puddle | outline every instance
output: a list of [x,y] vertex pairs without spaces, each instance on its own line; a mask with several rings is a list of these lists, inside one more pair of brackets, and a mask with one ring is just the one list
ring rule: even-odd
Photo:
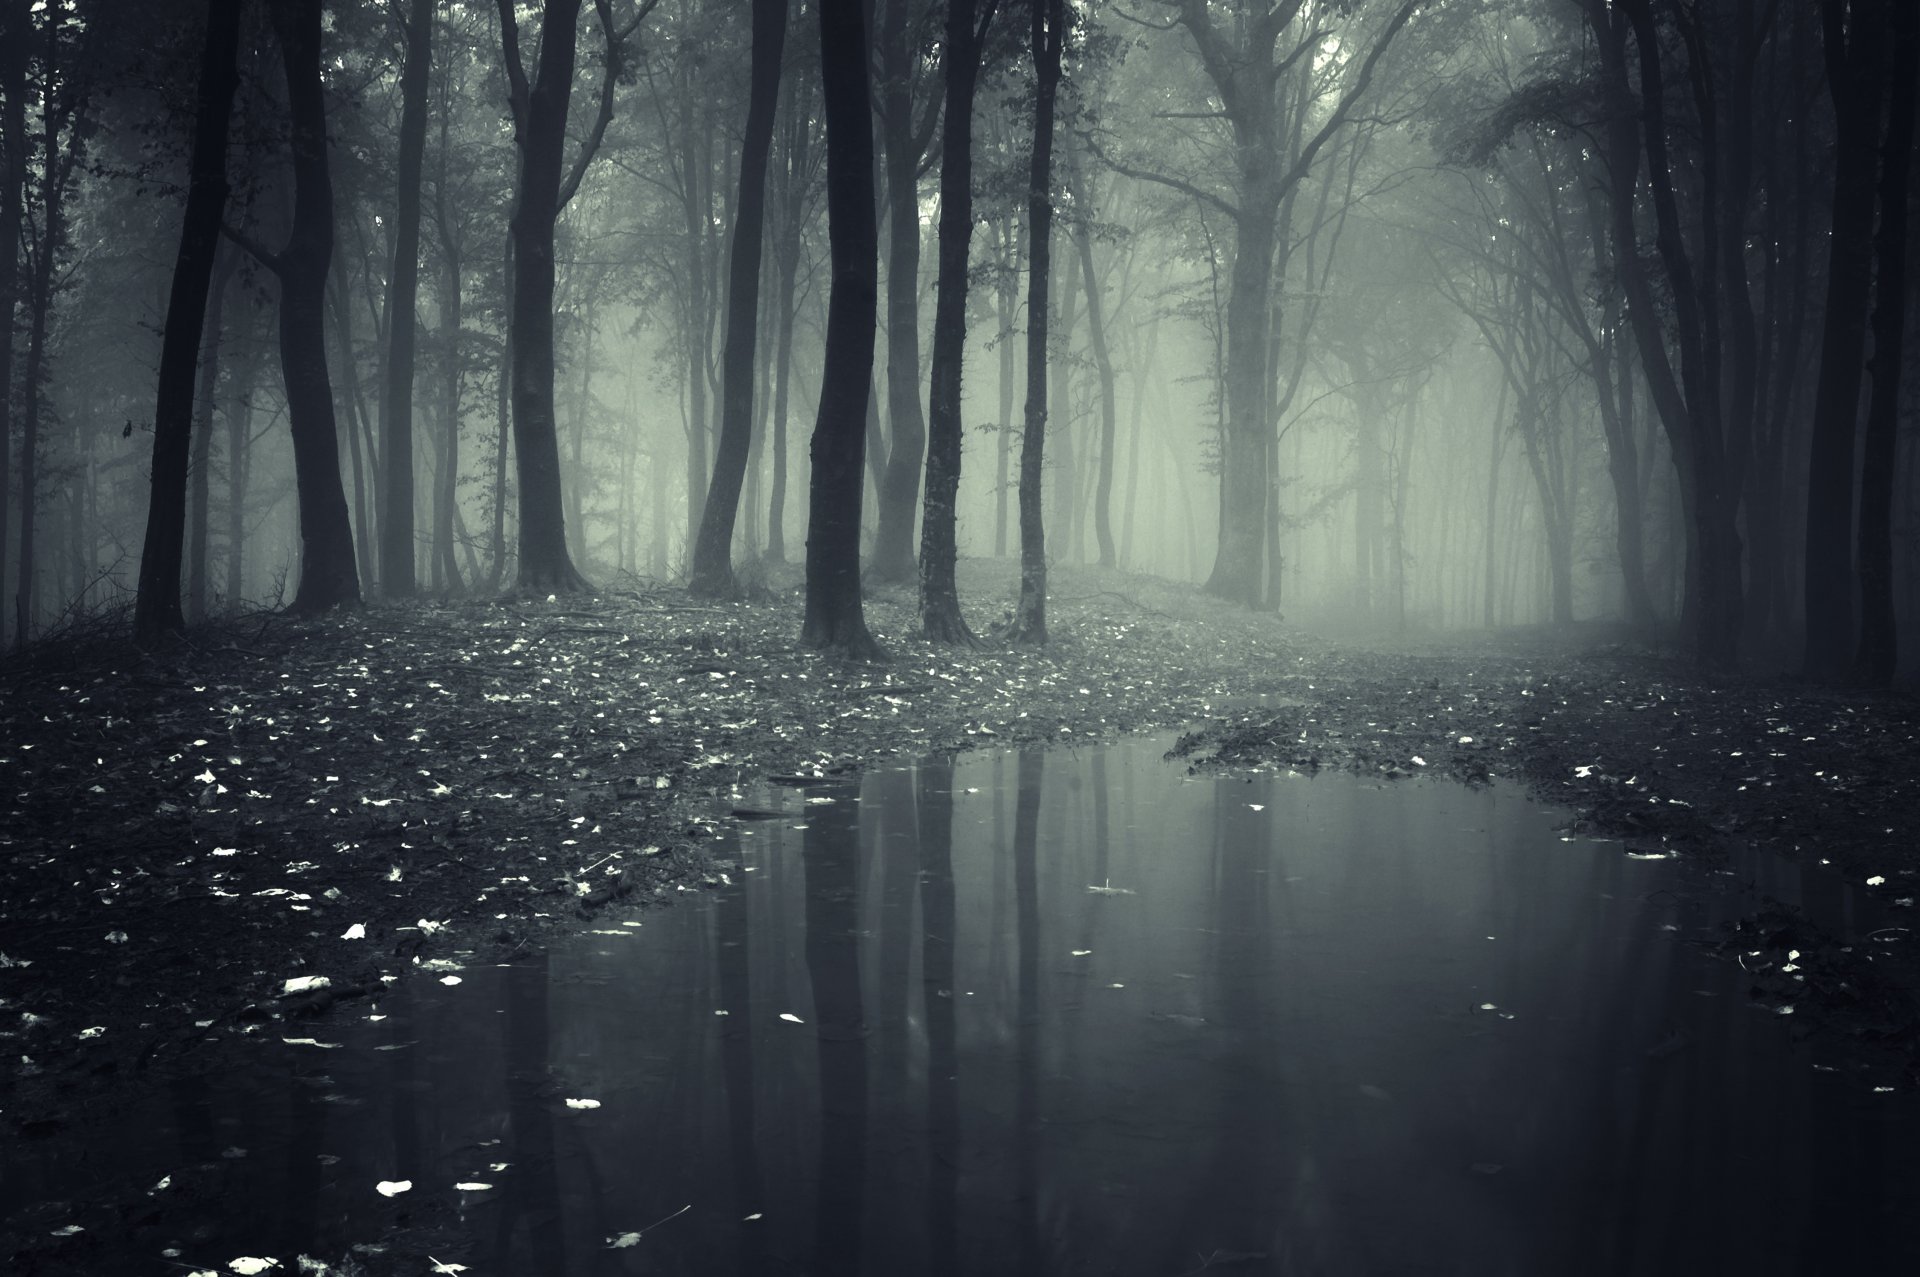
[[[228,1272],[236,1256],[338,1259],[398,1226],[412,1249],[494,1274],[1455,1274],[1915,1272],[1920,1150],[1913,1097],[1820,1063],[1775,1008],[1751,1006],[1745,974],[1681,941],[1715,934],[1724,911],[1681,863],[1630,858],[1618,843],[1563,839],[1556,814],[1507,789],[1324,776],[1185,777],[1155,740],[1071,753],[983,756],[816,788],[773,788],[737,803],[757,817],[724,825],[727,886],[617,919],[537,960],[418,980],[369,1011],[261,1034],[247,1073],[173,1082],[103,1148],[53,1141],[1,1151],[8,1231],[51,1231],[98,1201],[119,1201],[115,1225],[70,1239],[92,1273]],[[1823,887],[1843,921],[1855,904]]]

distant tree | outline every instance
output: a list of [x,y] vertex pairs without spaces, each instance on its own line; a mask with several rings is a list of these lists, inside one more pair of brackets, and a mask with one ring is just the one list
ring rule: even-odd
[[[20,248],[27,165],[25,115],[26,76],[31,28],[32,0],[0,0],[0,600],[4,600],[10,515],[13,381],[15,314],[19,302],[22,267]],[[0,603],[0,640],[5,636],[5,606]]]
[[621,74],[624,42],[658,0],[647,0],[624,27],[616,29],[609,0],[593,0],[606,45],[598,113],[570,169],[563,171],[569,106],[574,76],[580,0],[543,0],[536,67],[530,80],[523,60],[515,0],[498,0],[503,54],[520,161],[511,226],[512,275],[510,320],[512,425],[519,483],[519,556],[517,589],[526,593],[577,592],[590,588],[573,564],[567,546],[554,393],[554,225],[561,211],[576,193],[612,118],[615,88]]
[[988,0],[982,14],[975,0],[948,0],[942,68],[945,79],[945,126],[941,143],[940,210],[935,312],[929,397],[925,490],[920,553],[920,607],[923,632],[928,638],[948,643],[971,643],[974,637],[960,609],[956,583],[957,503],[962,461],[962,378],[967,321],[970,253],[973,230],[973,113],[984,41],[998,1]]
[[1058,94],[1068,22],[1065,0],[1032,0],[1029,50],[1035,74],[1034,125],[1027,193],[1028,267],[1027,381],[1019,480],[1019,520],[1021,547],[1020,587],[1010,637],[1018,642],[1045,643],[1048,638],[1046,615],[1047,571],[1043,506],[1044,446],[1047,427],[1049,296],[1053,211],[1052,162]]
[[380,526],[380,589],[391,598],[407,598],[415,592],[413,432],[413,391],[423,171],[431,67],[434,0],[407,0],[407,14],[398,19],[404,36],[405,53],[401,77],[402,110],[396,178],[394,246],[389,304],[391,311],[384,414],[385,486],[384,517]]
[[[209,0],[187,198],[162,345],[154,423],[154,450],[147,524],[135,604],[134,629],[136,641],[147,644],[182,627],[181,573],[196,373],[201,364],[202,328],[228,194],[227,145],[233,98],[238,84],[237,53],[241,0]],[[217,359],[204,360],[201,393],[207,403],[212,401]],[[208,346],[217,351],[219,323],[217,302]],[[204,595],[204,554],[198,576]],[[210,418],[200,426],[203,437],[211,426]]]
[[865,21],[860,0],[817,0],[826,131],[828,218],[832,270],[819,407],[811,444],[812,468],[806,564],[806,600],[801,642],[857,658],[875,659],[884,655],[864,621],[860,581],[860,539],[866,416],[871,383],[877,313],[878,255]]
[[731,547],[741,488],[749,457],[753,413],[755,354],[768,163],[780,84],[788,0],[753,0],[752,13],[751,83],[731,249],[726,335],[723,353],[720,437],[713,474],[692,559],[690,587],[696,594],[719,598],[734,592]]
[[275,253],[242,236],[242,242],[279,281],[279,345],[294,458],[302,546],[299,583],[289,608],[296,612],[313,612],[360,601],[360,591],[352,531],[339,465],[339,439],[326,354],[326,291],[334,245],[334,198],[329,167],[324,91],[321,78],[322,0],[284,0],[269,9],[280,47],[291,123],[292,221],[285,245]]
[[926,0],[882,0],[879,5],[878,58],[881,76],[876,106],[882,135],[888,239],[886,282],[886,390],[888,442],[878,488],[878,518],[873,557],[866,574],[878,582],[904,582],[914,574],[914,526],[928,433],[920,409],[920,261],[922,232],[919,197],[921,165],[941,113],[939,97],[933,95],[921,117],[915,115],[917,97],[928,96],[921,89],[927,19],[932,9]]

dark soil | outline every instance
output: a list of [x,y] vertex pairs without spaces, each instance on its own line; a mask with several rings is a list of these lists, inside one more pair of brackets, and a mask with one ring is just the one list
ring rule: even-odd
[[[1708,679],[1649,649],[1549,633],[1393,647],[1334,644],[1149,577],[1059,571],[1048,647],[957,650],[916,641],[913,599],[903,591],[871,599],[868,618],[893,659],[854,664],[795,649],[800,604],[790,575],[768,601],[708,606],[674,590],[579,599],[381,607],[310,621],[269,618],[207,627],[165,653],[141,654],[116,637],[69,636],[0,665],[0,1103],[9,1138],[41,1138],[110,1121],[124,1096],[174,1072],[212,1067],[232,1039],[414,977],[455,947],[498,962],[525,953],[612,903],[655,900],[711,881],[706,835],[746,784],[768,776],[843,774],[883,760],[970,748],[1073,742],[1155,727],[1188,729],[1176,751],[1198,765],[1344,767],[1386,776],[1518,777],[1575,812],[1578,825],[1646,847],[1716,858],[1742,842],[1829,861],[1900,908],[1919,893],[1916,701],[1759,680]],[[1836,1031],[1866,1048],[1920,1060],[1919,978],[1896,944],[1870,955],[1825,943],[1806,920],[1784,912],[1729,940],[1776,973],[1789,947],[1805,950],[1827,1016],[1807,1015],[1803,1032]],[[964,597],[1011,599],[1008,565],[968,564]],[[324,984],[288,994],[303,976]]]

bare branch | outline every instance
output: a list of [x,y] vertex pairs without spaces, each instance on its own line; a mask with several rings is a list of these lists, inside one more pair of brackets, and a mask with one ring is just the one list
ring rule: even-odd
[[1084,134],[1083,138],[1092,152],[1103,164],[1123,176],[1168,187],[1215,208],[1231,218],[1237,219],[1240,213],[1235,206],[1221,197],[1180,178],[1133,167],[1107,153],[1092,134]]

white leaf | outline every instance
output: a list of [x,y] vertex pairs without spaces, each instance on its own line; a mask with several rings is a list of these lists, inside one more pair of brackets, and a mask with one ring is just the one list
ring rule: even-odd
[[126,932],[122,930],[114,930],[106,934],[104,938],[107,943],[118,944],[123,944],[127,943],[129,938]]
[[601,1102],[595,1099],[585,1098],[567,1098],[564,1102],[569,1109],[582,1110],[591,1110],[601,1108]]
[[1866,885],[1871,886],[1876,886],[1883,885],[1886,880],[1884,876],[1880,875],[1875,875],[1866,879]]
[[307,976],[288,978],[283,985],[283,996],[287,995],[324,989],[331,986],[330,977],[322,976]]
[[431,1272],[435,1274],[455,1274],[468,1271],[468,1266],[456,1263],[439,1261],[431,1256],[427,1256],[433,1265]]
[[1416,755],[1412,755],[1411,760],[1414,766],[1423,767],[1427,765],[1426,761],[1422,756]]
[[81,1030],[77,1036],[80,1040],[89,1040],[103,1036],[107,1029],[103,1026],[93,1026]]
[[1090,955],[1093,951],[1086,949],[1078,949],[1071,951],[1071,956],[1077,957]]
[[383,1196],[392,1197],[408,1191],[412,1188],[411,1180],[401,1180],[399,1181],[379,1181],[375,1186],[376,1191]]
[[346,931],[341,934],[340,939],[345,940],[360,940],[365,938],[366,932],[364,924],[360,923],[354,923]]
[[455,1183],[454,1187],[457,1191],[468,1192],[490,1191],[494,1186],[488,1183],[467,1181]]
[[74,1224],[70,1224],[51,1231],[49,1235],[57,1237],[72,1236],[84,1231],[84,1227]]
[[804,1020],[792,1013],[788,1012],[783,1012],[778,1015],[781,1020],[797,1024],[805,1024]]
[[312,1037],[282,1038],[283,1042],[289,1045],[308,1046],[323,1049],[338,1049],[343,1044],[322,1042]]
[[253,1274],[258,1274],[279,1266],[279,1262],[276,1258],[266,1257],[242,1256],[231,1260],[228,1265],[230,1270],[245,1277],[249,1277]]
[[462,977],[454,975],[447,975],[440,978],[440,983],[447,986],[454,986],[462,983]]
[[608,1247],[612,1249],[621,1249],[635,1247],[641,1239],[641,1234],[637,1232],[626,1232],[608,1240]]

